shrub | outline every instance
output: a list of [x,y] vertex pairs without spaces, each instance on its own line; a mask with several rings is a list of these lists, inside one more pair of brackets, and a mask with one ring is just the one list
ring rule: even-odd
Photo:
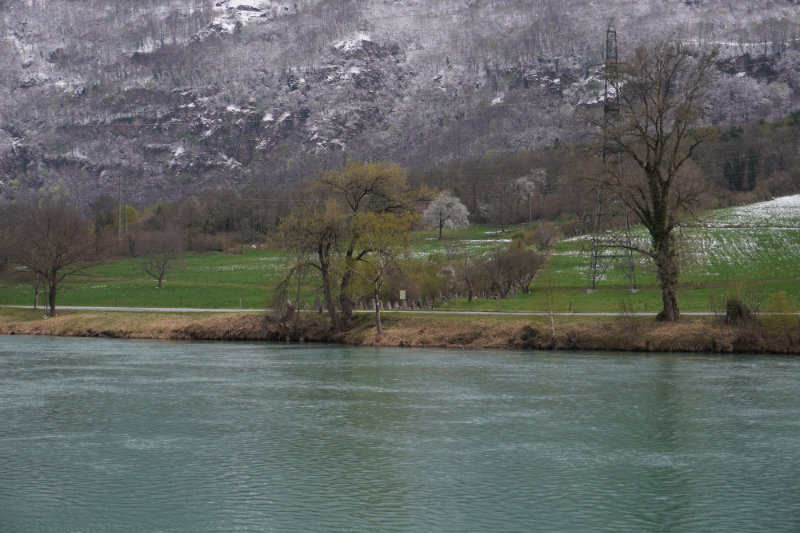
[[726,322],[730,324],[743,324],[749,322],[751,318],[751,312],[745,302],[737,298],[729,298],[726,303]]
[[784,292],[779,292],[770,294],[767,301],[764,312],[760,317],[760,322],[763,332],[769,335],[782,335],[788,333],[792,327],[796,325],[798,321],[798,317],[793,313],[797,313],[797,308]]

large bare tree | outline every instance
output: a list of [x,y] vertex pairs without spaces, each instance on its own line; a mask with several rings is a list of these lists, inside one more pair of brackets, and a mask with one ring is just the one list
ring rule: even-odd
[[612,108],[611,119],[594,121],[600,129],[606,153],[615,155],[608,158],[602,185],[614,191],[641,222],[649,233],[649,246],[639,250],[651,258],[655,264],[664,306],[658,318],[665,321],[677,321],[680,315],[676,293],[679,273],[678,251],[675,231],[683,217],[696,205],[699,178],[690,176],[688,164],[698,146],[713,135],[712,130],[698,127],[710,82],[715,72],[716,50],[692,51],[677,43],[666,41],[638,48],[634,56],[606,75],[609,86],[618,97]]
[[13,261],[28,268],[47,287],[50,316],[56,315],[56,297],[63,282],[66,277],[77,273],[96,262],[95,241],[91,238],[88,223],[77,211],[62,202],[44,200],[39,203],[18,210],[14,222],[9,241],[10,255]]

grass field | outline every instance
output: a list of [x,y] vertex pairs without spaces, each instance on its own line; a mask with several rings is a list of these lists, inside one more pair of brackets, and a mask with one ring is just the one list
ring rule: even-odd
[[[800,300],[800,194],[757,204],[714,211],[686,224],[680,231],[682,246],[682,269],[679,300],[682,309],[688,311],[711,311],[733,293],[752,301],[765,298],[769,293],[784,292],[796,303]],[[660,308],[660,295],[654,270],[644,258],[635,256],[637,293],[630,293],[628,280],[622,268],[609,267],[595,294],[582,294],[587,286],[590,242],[587,237],[564,240],[557,245],[545,271],[537,278],[537,287],[540,291],[549,286],[559,287],[554,298],[559,311],[572,301],[579,311],[585,307],[610,310],[625,307],[634,311],[652,311]],[[647,237],[642,228],[635,228],[632,235],[633,241],[646,242]]]
[[[679,293],[679,303],[683,311],[712,311],[720,309],[726,297],[734,294],[763,303],[768,294],[783,292],[800,308],[800,199],[799,195],[757,204],[715,211],[681,228],[685,251]],[[185,255],[184,268],[169,273],[163,289],[157,289],[155,281],[145,275],[135,260],[127,259],[98,266],[70,279],[58,298],[58,304],[131,307],[262,308],[269,302],[269,284],[281,276],[289,262],[282,251],[246,248],[241,254],[214,253]],[[585,237],[562,240],[552,252],[547,265],[535,280],[531,294],[514,296],[504,300],[449,300],[443,309],[455,310],[591,312],[657,312],[661,306],[660,295],[654,273],[644,258],[636,257],[636,279],[638,292],[631,293],[623,271],[612,266],[604,274],[596,291],[588,295],[583,290],[587,287],[590,239]],[[453,246],[476,253],[507,245],[512,230],[502,234],[487,226],[473,226],[467,229],[445,231],[444,240],[438,240],[437,230],[417,231],[412,236],[413,255],[421,260],[432,254],[441,253]],[[33,298],[30,284],[11,272],[0,278],[0,304],[32,305]],[[634,230],[634,239],[646,240],[641,228]],[[315,295],[305,293],[306,305],[312,301]]]
[[[757,305],[765,306],[769,294],[784,292],[796,307],[800,307],[800,194],[751,205],[713,211],[688,224],[680,230],[683,252],[682,271],[678,302],[683,311],[714,312],[723,309],[725,298],[735,295]],[[452,309],[523,311],[591,312],[655,312],[661,309],[661,297],[653,267],[643,257],[634,256],[637,292],[629,292],[630,285],[625,271],[612,263],[602,276],[595,292],[587,294],[591,239],[587,236],[560,241],[551,253],[546,268],[536,277],[531,294],[515,296],[502,301],[454,302],[448,306]],[[634,241],[646,243],[647,237],[642,228],[634,228],[632,234]]]
[[[162,288],[157,290],[155,280],[147,276],[136,259],[126,259],[96,266],[68,279],[57,300],[57,305],[140,307],[244,308],[263,308],[270,303],[269,287],[286,272],[290,258],[282,251],[263,249],[244,248],[242,253],[219,253],[185,254],[182,268],[169,272]],[[484,226],[474,226],[465,229],[445,231],[442,241],[435,230],[416,231],[412,237],[413,256],[423,259],[431,254],[445,252],[450,245],[457,244],[477,253],[507,244],[508,237]],[[11,273],[0,278],[0,305],[28,305],[34,302],[30,283]],[[304,304],[312,304],[316,294],[304,292]],[[45,295],[40,293],[40,303],[44,302]]]

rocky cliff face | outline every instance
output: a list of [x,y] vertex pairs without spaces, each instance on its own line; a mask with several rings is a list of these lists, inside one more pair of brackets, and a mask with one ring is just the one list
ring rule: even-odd
[[148,203],[209,189],[244,189],[256,184],[293,182],[352,158],[380,158],[423,167],[491,151],[530,149],[575,137],[574,108],[596,103],[603,92],[599,74],[606,28],[613,16],[622,57],[655,34],[669,35],[693,45],[722,44],[726,53],[717,98],[709,110],[709,120],[723,122],[777,117],[797,109],[800,20],[796,4],[775,0],[752,4],[720,0],[657,2],[567,0],[415,1],[152,0],[144,3],[125,0],[20,0],[0,2],[3,33],[0,42],[0,196],[7,200],[34,190],[69,195],[85,205],[100,194],[122,195],[129,204]]

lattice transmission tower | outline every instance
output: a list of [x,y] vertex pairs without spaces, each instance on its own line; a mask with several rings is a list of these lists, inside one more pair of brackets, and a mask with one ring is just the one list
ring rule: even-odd
[[[587,292],[595,291],[598,283],[611,268],[620,268],[628,280],[630,291],[636,291],[635,269],[631,245],[630,226],[627,207],[617,194],[602,185],[598,185],[596,191],[597,197],[593,224],[590,269],[587,286]],[[604,99],[604,129],[609,128],[619,120],[620,107],[619,96],[617,92],[619,71],[617,40],[617,33],[612,20],[609,24],[606,34],[604,68],[605,72]],[[603,152],[602,156],[604,164],[616,164],[618,173],[622,171],[621,154],[618,149],[609,145],[604,136]],[[620,225],[624,225],[623,242],[621,247],[619,242],[609,242],[609,237]]]

